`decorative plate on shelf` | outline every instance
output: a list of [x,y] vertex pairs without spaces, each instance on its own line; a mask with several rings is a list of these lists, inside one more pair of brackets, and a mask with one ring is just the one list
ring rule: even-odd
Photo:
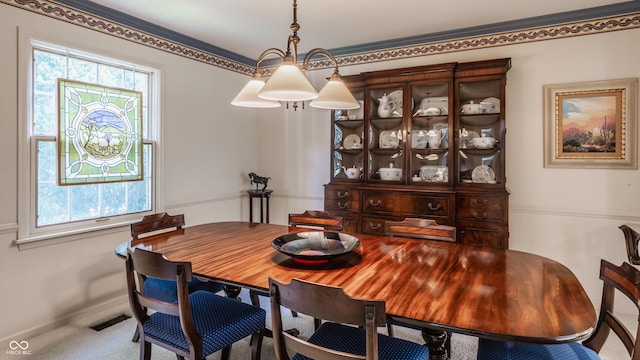
[[474,168],[472,172],[472,181],[475,183],[496,183],[494,170],[485,165],[481,165]]
[[484,106],[485,108],[485,113],[499,113],[500,111],[500,99],[499,99],[495,97],[489,97],[482,100],[480,104]]
[[356,149],[360,149],[362,148],[362,144],[360,138],[357,134],[349,134],[351,135],[347,135],[343,141],[343,147],[348,150]]
[[382,149],[397,149],[399,146],[399,142],[400,140],[396,131],[382,131],[380,132],[379,141],[379,148]]
[[332,258],[349,253],[356,249],[360,243],[359,239],[355,236],[340,232],[320,231],[306,231],[304,232],[292,233],[281,236],[272,241],[272,247],[284,254],[296,258],[310,260],[320,260]]

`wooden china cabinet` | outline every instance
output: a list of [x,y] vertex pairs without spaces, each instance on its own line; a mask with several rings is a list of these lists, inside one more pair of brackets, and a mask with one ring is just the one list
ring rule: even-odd
[[458,241],[467,244],[508,248],[508,192],[505,185],[505,96],[506,74],[510,67],[510,58],[485,61],[441,64],[370,72],[344,77],[344,81],[361,104],[361,110],[332,110],[331,174],[329,183],[325,185],[325,210],[344,217],[345,231],[369,233],[383,233],[385,220],[401,220],[407,217],[429,218],[443,224],[456,226]]

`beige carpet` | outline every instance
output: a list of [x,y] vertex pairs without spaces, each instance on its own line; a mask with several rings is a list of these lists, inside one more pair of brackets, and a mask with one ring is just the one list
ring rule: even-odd
[[[28,340],[30,355],[12,355],[7,353],[8,348],[0,352],[0,359],[13,360],[19,359],[38,360],[104,360],[139,359],[139,344],[130,341],[135,328],[135,320],[132,318],[99,331],[92,330],[85,324],[70,324],[55,330]],[[452,360],[476,360],[477,338],[455,334],[452,337]],[[313,327],[313,320],[307,316],[291,317],[289,311],[284,311],[283,315],[287,317],[285,323],[302,331],[300,336],[309,337]],[[603,360],[620,360],[629,358],[621,344],[612,339],[606,345],[600,355]],[[231,356],[231,360],[250,359],[249,337],[233,345]],[[397,337],[401,337],[416,342],[423,343],[419,332],[411,329],[396,327],[394,329]],[[176,360],[175,354],[153,345],[151,360]],[[262,350],[262,360],[275,360],[272,338],[265,338]],[[261,298],[263,308],[268,311],[268,298]],[[220,359],[220,353],[214,353],[206,360],[215,360]],[[248,301],[248,294],[243,291],[240,296],[244,301]],[[94,320],[93,324],[98,323],[107,319]],[[267,327],[271,322],[268,313],[267,320]],[[385,328],[380,331],[386,333]]]

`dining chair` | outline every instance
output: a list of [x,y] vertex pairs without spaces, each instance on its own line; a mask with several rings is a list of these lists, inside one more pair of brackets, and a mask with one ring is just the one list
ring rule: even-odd
[[[141,221],[130,224],[132,240],[137,240],[142,235],[147,235],[164,231],[177,231],[182,229],[185,225],[185,219],[184,214],[172,215],[163,212],[155,214],[144,216]],[[145,280],[143,291],[149,296],[168,302],[178,302],[178,295],[176,291],[175,280],[167,280],[152,278]],[[223,290],[224,285],[217,282],[202,280],[194,276],[188,284],[189,293],[201,290],[205,290],[214,293]],[[136,328],[132,341],[137,342],[139,338],[138,329]]]
[[[385,302],[381,300],[367,300],[350,298],[341,288],[294,279],[286,285],[269,278],[269,290],[271,301],[272,324],[275,353],[278,360],[290,360],[288,350],[296,354],[290,359],[297,360],[344,360],[349,359],[374,360],[401,359],[405,360],[420,359],[428,359],[428,348],[413,342],[384,335],[377,332],[378,327],[384,327],[386,323]],[[281,311],[282,307],[325,320],[321,326],[307,340],[292,335],[283,330]]]
[[[576,360],[601,359],[598,355],[611,331],[619,337],[629,354],[631,360],[640,360],[640,342],[637,341],[640,327],[640,286],[640,270],[625,262],[621,266],[617,266],[603,259],[600,266],[600,278],[603,282],[603,290],[599,315],[595,330],[584,342],[574,342],[563,344],[536,344],[512,342],[504,342],[481,338],[478,343],[478,360],[506,360],[510,359],[527,360]],[[614,311],[614,298],[617,291],[627,296],[636,305],[638,324],[635,332],[631,333]]]
[[[456,228],[452,226],[438,224],[435,220],[420,218],[406,218],[402,221],[385,221],[385,232],[388,236],[403,237],[439,241],[456,242]],[[422,331],[424,328],[411,324],[399,320],[391,317],[387,319],[387,328],[389,336],[394,336],[393,326],[400,326]],[[447,337],[444,344],[447,354],[451,354],[450,341],[451,333],[446,331]]]
[[316,210],[306,210],[305,212],[300,214],[290,213],[288,217],[288,222],[290,226],[313,228],[327,230],[342,231],[343,227],[343,217],[339,216],[335,216],[326,211]]
[[640,256],[638,247],[640,239],[640,233],[639,233],[627,225],[622,225],[618,227],[623,233],[625,237],[626,247],[628,259],[631,264],[636,265],[640,265]]
[[[201,360],[213,353],[222,350],[222,359],[228,359],[232,344],[251,335],[251,359],[260,359],[261,348],[266,318],[266,310],[229,298],[206,291],[197,291],[189,294],[188,283],[193,278],[191,262],[176,262],[167,260],[162,254],[138,248],[128,249],[126,263],[127,286],[130,305],[137,322],[140,335],[140,359],[151,359],[151,343],[176,353],[179,359]],[[176,287],[178,302],[167,302],[150,296],[143,291],[144,283],[149,278],[171,280]],[[147,308],[154,311],[152,315],[148,315]]]
[[438,224],[435,220],[420,218],[406,218],[402,221],[385,221],[385,233],[390,236],[406,237],[433,240],[456,242],[456,228],[452,226],[442,225]]
[[[318,210],[305,210],[302,214],[289,213],[288,218],[288,225],[295,227],[301,227],[322,230],[326,230],[341,231],[343,227],[343,217],[339,216],[335,216],[326,211]],[[253,305],[259,306],[259,296],[268,296],[268,293],[260,293],[252,290],[250,293],[250,297]],[[320,325],[320,319],[314,319],[314,326],[316,330]],[[298,315],[292,310],[292,316],[296,317]]]

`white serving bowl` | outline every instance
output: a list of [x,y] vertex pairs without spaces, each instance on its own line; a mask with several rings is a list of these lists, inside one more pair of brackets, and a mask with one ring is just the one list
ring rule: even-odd
[[465,104],[461,106],[463,115],[464,114],[478,114],[483,113],[484,109],[483,105],[471,102],[472,103],[466,104]]
[[472,143],[474,147],[479,148],[491,148],[495,145],[496,141],[496,139],[492,137],[477,137],[472,139]]
[[401,180],[402,170],[402,168],[379,168],[380,179],[384,180],[397,181]]

